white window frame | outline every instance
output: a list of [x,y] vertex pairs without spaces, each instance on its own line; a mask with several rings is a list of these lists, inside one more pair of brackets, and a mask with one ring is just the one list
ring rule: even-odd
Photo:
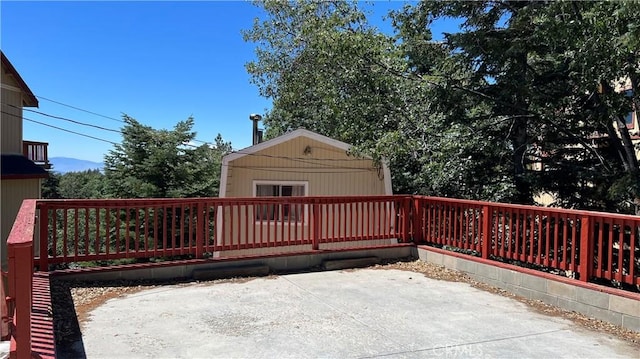
[[[304,197],[308,196],[308,189],[309,191],[308,181],[289,181],[267,180],[253,180],[252,189],[253,193],[253,197],[257,197],[257,185],[288,186],[303,186],[304,190]],[[303,220],[301,221],[292,221],[292,223],[302,223],[306,224],[308,221],[308,205],[304,205],[303,211],[304,209]],[[262,220],[262,222],[289,222],[288,218],[283,221],[282,219],[275,219],[273,220]],[[254,220],[257,224],[261,222],[254,214]]]

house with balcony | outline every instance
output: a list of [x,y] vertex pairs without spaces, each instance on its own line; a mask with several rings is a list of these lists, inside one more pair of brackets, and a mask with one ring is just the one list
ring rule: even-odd
[[5,55],[1,52],[1,110],[0,114],[1,156],[1,204],[0,219],[2,224],[1,229],[2,257],[1,261],[3,270],[7,268],[6,247],[6,241],[20,207],[24,199],[41,198],[41,182],[47,177],[49,165],[47,151],[47,143],[23,140],[23,107],[38,107],[38,100],[17,71]]

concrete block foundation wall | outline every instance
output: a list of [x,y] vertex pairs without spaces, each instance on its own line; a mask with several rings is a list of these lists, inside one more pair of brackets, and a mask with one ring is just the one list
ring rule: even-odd
[[299,271],[319,267],[326,261],[376,257],[382,259],[414,258],[415,248],[411,245],[400,244],[386,247],[318,252],[294,253],[255,257],[235,257],[213,260],[192,260],[167,262],[166,264],[159,263],[151,264],[139,264],[71,270],[54,271],[52,275],[67,280],[92,281],[127,280],[167,280],[193,278],[195,271],[224,271],[228,276],[239,275],[260,275],[257,273],[253,274],[243,270],[243,268],[257,268],[260,272],[265,265],[269,270],[274,272]]
[[431,247],[417,246],[417,255],[420,260],[442,266],[465,273],[475,280],[502,289],[531,300],[539,300],[543,302],[569,311],[573,311],[635,331],[640,332],[640,294],[614,289],[563,277],[493,261],[468,256]]

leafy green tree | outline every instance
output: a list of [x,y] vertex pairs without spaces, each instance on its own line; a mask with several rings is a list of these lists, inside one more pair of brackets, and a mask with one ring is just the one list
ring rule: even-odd
[[259,2],[270,17],[264,21],[256,21],[252,29],[244,32],[245,39],[259,44],[256,52],[258,60],[248,63],[247,68],[262,95],[273,100],[273,110],[265,116],[264,121],[270,137],[299,127],[303,127],[366,148],[371,148],[382,134],[396,126],[390,117],[395,115],[397,105],[401,101],[393,78],[387,75],[387,62],[400,60],[394,51],[393,40],[367,25],[365,15],[357,8],[357,4],[340,1],[302,1],[298,2],[276,1]]
[[176,198],[217,196],[219,188],[220,165],[222,155],[231,149],[230,143],[225,143],[220,135],[216,139],[216,144],[213,148],[206,144],[195,146],[191,144],[197,134],[191,130],[194,123],[192,118],[177,123],[173,130],[157,130],[142,124],[127,115],[123,117],[126,124],[122,129],[123,139],[122,143],[116,145],[105,157],[105,178],[106,192],[109,197],[124,198]]
[[105,189],[104,176],[99,170],[95,169],[93,170],[89,170],[77,172],[70,172],[60,175],[59,190],[61,198],[77,199],[90,198],[104,198],[105,194]]
[[[432,107],[448,122],[479,130],[476,135],[496,139],[491,151],[496,155],[491,162],[499,163],[503,171],[494,173],[498,186],[514,190],[504,200],[531,204],[534,194],[540,191],[551,191],[559,196],[558,204],[571,207],[617,210],[629,210],[628,204],[638,196],[639,177],[637,159],[622,116],[629,112],[638,92],[630,98],[612,89],[620,80],[637,78],[639,60],[637,50],[638,34],[637,4],[628,3],[523,2],[501,1],[451,2],[426,1],[406,8],[394,16],[411,68],[411,73],[418,83],[427,83],[443,90],[434,92],[433,102],[448,105]],[[424,59],[425,49],[433,49],[433,42],[423,41],[433,20],[456,17],[462,20],[461,32],[447,34],[442,45],[448,53],[441,61],[435,62]],[[542,162],[545,171],[533,171],[532,162]],[[598,133],[608,135],[598,140],[594,139]],[[477,115],[477,108],[483,109],[482,116]],[[461,95],[471,101],[459,101]],[[449,98],[459,98],[455,103]]]
[[58,199],[62,198],[71,199],[96,198],[104,198],[105,193],[104,186],[104,175],[98,170],[85,170],[87,171],[69,172],[62,174],[54,171],[50,171],[49,176],[43,183],[42,188],[42,198],[47,199]]
[[43,199],[58,199],[62,197],[59,191],[60,175],[59,173],[53,171],[53,169],[49,172],[49,176],[42,182],[41,191],[41,195]]
[[[257,42],[257,60],[246,65],[263,96],[273,99],[273,108],[265,119],[269,137],[301,126],[356,145],[356,150],[390,160],[395,192],[402,192],[531,204],[539,192],[553,192],[563,207],[629,211],[631,202],[639,197],[640,182],[636,154],[623,116],[638,105],[638,3],[625,2],[589,2],[487,1],[465,2],[429,1],[410,3],[391,16],[396,33],[394,40],[371,27],[356,3],[304,1],[300,2],[270,1],[258,2],[268,16],[245,33],[245,40]],[[460,31],[445,35],[444,41],[432,41],[431,30],[434,21],[452,18],[461,20]],[[634,90],[631,97],[615,90],[621,79],[629,79]]]

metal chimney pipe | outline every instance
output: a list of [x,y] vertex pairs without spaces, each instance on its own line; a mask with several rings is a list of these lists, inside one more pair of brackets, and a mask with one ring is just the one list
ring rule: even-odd
[[258,114],[251,114],[249,117],[250,120],[253,121],[253,130],[252,141],[252,145],[255,145],[261,142],[261,140],[258,128],[258,122],[262,120],[262,116]]

